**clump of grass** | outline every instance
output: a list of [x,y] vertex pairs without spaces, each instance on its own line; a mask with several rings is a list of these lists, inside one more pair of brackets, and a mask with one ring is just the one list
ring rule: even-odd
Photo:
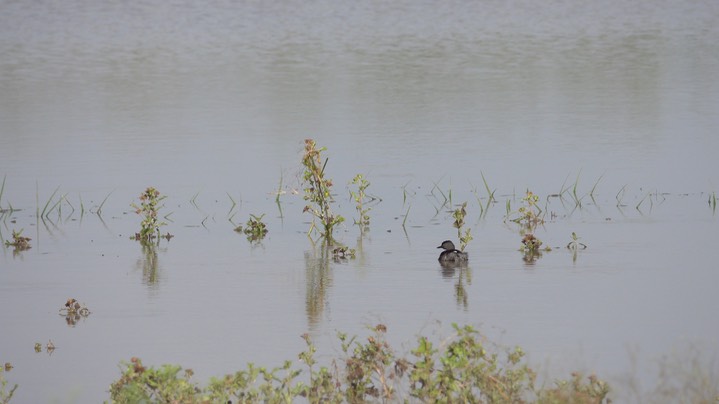
[[302,336],[307,348],[297,356],[304,365],[302,369],[295,368],[292,361],[286,360],[282,366],[269,368],[248,364],[246,369],[218,378],[212,378],[204,389],[192,381],[193,370],[171,365],[164,365],[158,368],[145,367],[139,358],[132,358],[124,367],[121,378],[110,385],[111,401],[118,402],[281,402],[306,401],[311,403],[326,402],[477,402],[604,403],[610,391],[609,385],[593,375],[585,377],[575,372],[570,380],[558,380],[553,387],[538,387],[536,372],[523,361],[525,354],[521,348],[499,349],[485,341],[478,331],[470,326],[461,327],[454,325],[454,334],[436,347],[427,337],[420,336],[409,357],[401,355],[391,347],[386,338],[387,326],[378,323],[364,340],[338,332],[338,338],[341,344],[341,356],[332,361],[331,367],[319,366],[315,355],[318,350],[307,333]]
[[167,223],[159,221],[159,210],[165,206],[159,204],[167,197],[160,194],[160,192],[153,187],[148,187],[140,196],[140,206],[134,203],[130,205],[136,209],[136,213],[143,216],[141,224],[140,232],[136,233],[133,239],[146,243],[157,240],[158,244],[160,237],[166,237],[168,240],[173,236],[169,234],[162,236],[159,229]]
[[463,229],[465,222],[464,220],[467,214],[466,210],[467,202],[464,202],[461,206],[453,211],[452,215],[454,219],[453,227],[457,228],[458,236],[460,243],[460,250],[463,252],[467,245],[473,238],[471,234],[471,228]]
[[22,235],[23,229],[17,231],[13,230],[12,235],[12,241],[8,240],[5,240],[5,245],[9,247],[14,247],[15,251],[24,251],[32,248],[30,244],[31,238]]
[[[317,148],[315,141],[311,139],[306,139],[304,153],[302,160],[304,168],[303,180],[305,187],[304,199],[310,203],[304,207],[303,212],[310,212],[313,216],[313,220],[307,235],[311,235],[313,231],[318,231],[321,237],[329,242],[333,242],[333,231],[335,226],[345,221],[343,216],[332,214],[331,205],[334,201],[331,191],[333,185],[332,180],[325,177],[325,169],[328,159],[322,160],[322,152],[326,150],[326,147]],[[321,228],[318,228],[315,219],[319,220]]]
[[255,242],[264,239],[264,238],[268,232],[266,225],[262,220],[264,214],[257,216],[250,213],[250,219],[246,222],[246,226],[244,228],[240,225],[233,229],[237,232],[243,232],[247,237],[248,241]]
[[359,218],[354,220],[354,224],[358,225],[362,233],[368,229],[370,224],[370,219],[369,212],[372,208],[365,205],[373,199],[367,195],[366,190],[370,186],[370,182],[361,174],[357,174],[350,183],[357,186],[357,191],[350,190],[350,195],[355,202],[357,211],[359,215]]

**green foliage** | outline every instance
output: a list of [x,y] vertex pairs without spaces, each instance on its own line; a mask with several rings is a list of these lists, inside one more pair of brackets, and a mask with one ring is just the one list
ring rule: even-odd
[[157,239],[159,243],[160,234],[160,227],[167,224],[158,219],[159,211],[163,206],[159,206],[159,203],[167,197],[162,195],[153,187],[148,187],[140,196],[140,206],[134,203],[130,205],[135,209],[137,214],[143,215],[140,232],[135,234],[134,239],[143,242],[150,242]]
[[4,367],[0,368],[0,404],[5,404],[9,403],[19,385],[15,384],[9,389],[11,390],[7,390],[8,385],[8,381],[5,379],[4,374],[5,371],[9,371],[12,367],[9,363],[6,363]]
[[[333,185],[331,180],[326,178],[324,172],[328,159],[325,159],[323,164],[321,153],[327,149],[323,147],[318,149],[314,140],[310,139],[305,139],[305,151],[302,159],[302,163],[304,167],[303,182],[306,188],[304,198],[309,204],[305,206],[303,212],[310,212],[313,216],[313,220],[308,235],[315,231],[319,231],[321,237],[325,238],[329,242],[333,241],[333,233],[334,227],[345,220],[342,216],[333,214],[330,206],[334,201],[331,191]],[[322,228],[318,229],[314,219],[319,219]]]
[[359,225],[361,233],[369,228],[370,221],[369,212],[372,209],[365,204],[375,199],[367,196],[366,190],[371,185],[362,174],[357,174],[350,183],[357,186],[357,192],[350,190],[350,194],[356,205],[356,209],[359,215],[359,220],[355,219],[354,224]]
[[236,402],[241,403],[288,403],[299,401],[314,403],[371,402],[456,402],[517,403],[529,402],[548,403],[604,403],[610,390],[608,384],[592,375],[585,379],[578,373],[572,374],[571,380],[559,380],[550,388],[537,387],[536,372],[523,362],[524,352],[519,348],[498,350],[486,343],[478,331],[470,326],[461,327],[454,325],[454,334],[437,347],[426,337],[420,336],[410,358],[400,356],[388,343],[385,337],[387,327],[380,324],[371,328],[372,333],[364,341],[338,332],[342,352],[341,357],[332,361],[331,367],[319,366],[315,358],[316,348],[308,334],[302,336],[306,343],[306,350],[297,355],[307,370],[295,369],[292,361],[285,361],[282,366],[271,369],[248,364],[245,370],[211,379],[207,387],[200,388],[191,382],[192,370],[186,370],[182,376],[180,366],[164,365],[157,369],[144,367],[139,359],[134,358],[127,364],[120,379],[111,384],[110,393],[113,402],[171,402],[194,403]]
[[241,225],[233,229],[237,232],[243,232],[247,237],[248,241],[255,242],[264,239],[264,238],[268,232],[266,225],[262,221],[264,214],[257,216],[250,213],[250,219],[248,220],[244,229]]
[[123,403],[175,403],[187,403],[200,402],[197,396],[200,391],[190,380],[193,373],[191,369],[186,369],[183,376],[178,376],[182,368],[174,365],[164,365],[159,368],[145,368],[139,358],[133,357],[129,363],[124,363],[126,368],[120,379],[112,383],[110,387],[110,393],[113,401]]
[[12,235],[13,241],[5,240],[5,245],[9,247],[11,246],[15,248],[16,251],[22,251],[27,250],[31,248],[30,244],[31,238],[22,236],[23,229],[17,231],[13,230]]
[[539,197],[531,191],[527,190],[525,195],[522,199],[524,205],[519,208],[517,212],[508,212],[508,216],[514,215],[515,217],[510,220],[521,225],[530,232],[534,230],[538,224],[543,224],[544,222],[542,209],[538,207]]
[[463,227],[465,223],[464,219],[465,219],[467,213],[466,210],[467,202],[464,202],[459,208],[453,211],[452,215],[454,219],[453,227],[457,228],[458,233],[458,237],[460,241],[460,250],[463,251],[467,245],[473,238],[471,234],[471,229],[467,228],[463,233]]

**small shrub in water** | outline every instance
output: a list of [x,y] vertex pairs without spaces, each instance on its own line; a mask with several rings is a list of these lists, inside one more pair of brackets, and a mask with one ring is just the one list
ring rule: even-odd
[[31,248],[30,244],[31,238],[22,236],[23,229],[17,231],[13,230],[12,235],[13,241],[7,240],[5,241],[5,245],[14,247],[16,251],[22,251],[27,250]]
[[350,194],[356,205],[356,209],[359,215],[359,220],[355,220],[354,223],[360,226],[360,231],[363,232],[369,228],[370,221],[369,212],[371,208],[366,206],[365,204],[374,198],[368,198],[366,191],[370,184],[362,174],[357,174],[353,179],[351,183],[357,186],[357,192],[350,190]]
[[[130,204],[135,209],[137,214],[143,215],[140,232],[135,234],[134,239],[143,242],[150,242],[157,239],[159,243],[160,234],[160,227],[167,224],[158,219],[159,211],[162,207],[158,204],[167,197],[162,195],[153,187],[148,187],[140,196],[140,205],[134,204]],[[165,237],[169,240],[172,236],[168,233]]]
[[265,237],[268,232],[266,225],[262,221],[264,214],[257,216],[250,213],[250,219],[248,220],[244,229],[241,225],[234,229],[238,232],[243,232],[247,237],[248,241],[254,242],[261,240]]
[[[322,160],[321,153],[327,149],[323,147],[318,149],[314,140],[310,139],[305,139],[305,149],[302,161],[304,167],[303,182],[306,187],[304,190],[305,194],[303,198],[311,204],[305,206],[303,212],[310,212],[313,216],[313,220],[308,235],[315,231],[319,231],[320,235],[329,242],[333,241],[333,231],[335,226],[345,220],[342,216],[333,214],[330,206],[334,201],[331,193],[332,181],[326,178],[324,172],[328,159]],[[314,219],[320,220],[322,228],[318,229]]]
[[463,251],[467,245],[473,238],[471,234],[471,229],[467,228],[463,233],[464,220],[467,214],[466,210],[467,202],[464,202],[459,208],[453,211],[452,215],[455,220],[453,224],[454,227],[457,228],[458,233],[458,237],[460,241],[460,250]]

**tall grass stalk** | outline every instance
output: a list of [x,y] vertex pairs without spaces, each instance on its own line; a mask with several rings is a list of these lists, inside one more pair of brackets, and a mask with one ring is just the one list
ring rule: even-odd
[[0,187],[0,211],[2,211],[2,196],[3,196],[6,179],[6,175],[4,175],[3,179],[2,184]]
[[100,216],[102,215],[102,209],[104,205],[110,196],[114,191],[114,190],[109,192],[100,204],[96,212],[97,215]]
[[[40,215],[41,219],[42,217],[46,217],[49,212],[47,212],[48,207],[52,201],[55,195],[59,189],[59,185],[53,192],[48,200],[45,205]],[[55,204],[53,207],[54,210],[54,206],[57,206]]]
[[626,183],[617,193],[615,197],[615,198],[617,201],[617,207],[624,206],[622,202],[626,191],[627,185]]

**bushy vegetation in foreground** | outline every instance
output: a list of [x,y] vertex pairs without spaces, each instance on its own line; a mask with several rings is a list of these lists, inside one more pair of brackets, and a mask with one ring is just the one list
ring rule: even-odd
[[608,384],[593,375],[586,377],[574,373],[569,380],[557,380],[550,386],[538,385],[536,372],[523,362],[524,353],[520,348],[500,349],[488,344],[472,326],[459,327],[455,324],[453,336],[436,345],[424,337],[419,337],[416,346],[408,357],[401,356],[385,341],[386,326],[379,324],[365,341],[339,333],[343,354],[328,366],[319,366],[314,357],[316,348],[307,334],[303,335],[308,348],[299,354],[300,369],[289,359],[282,366],[271,369],[248,364],[246,369],[220,378],[212,378],[206,387],[200,387],[192,381],[192,370],[172,365],[164,365],[158,368],[144,366],[138,357],[125,364],[122,376],[110,386],[112,402],[215,403],[219,402],[246,403],[262,402],[277,403],[298,401],[315,403],[366,402],[458,402],[485,403],[605,403],[610,390]]

